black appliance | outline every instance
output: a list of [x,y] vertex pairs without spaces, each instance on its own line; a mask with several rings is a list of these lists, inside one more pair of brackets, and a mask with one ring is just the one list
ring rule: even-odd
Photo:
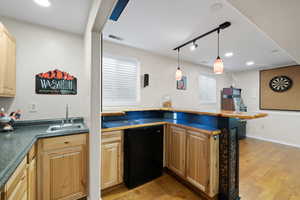
[[141,128],[129,129],[125,130],[124,135],[124,181],[126,186],[130,189],[136,187],[154,179],[162,175],[163,169],[163,126],[154,126],[150,127],[145,127]]

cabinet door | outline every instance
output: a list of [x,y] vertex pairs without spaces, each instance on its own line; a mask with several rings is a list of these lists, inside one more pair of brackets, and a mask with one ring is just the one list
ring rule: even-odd
[[18,183],[12,192],[6,199],[7,200],[27,200],[27,178],[26,173],[25,171],[22,177],[19,181]]
[[172,126],[171,125],[168,138],[169,142],[168,143],[169,147],[168,148],[168,167],[177,174],[182,177],[185,177],[185,167],[186,159],[185,161],[186,149],[186,133],[185,129],[180,128]]
[[10,178],[5,185],[5,195],[4,193],[5,198],[3,199],[8,200],[27,200],[27,189],[28,191],[27,182],[27,157],[23,159],[23,160],[19,165],[13,174]]
[[0,96],[4,96],[11,97],[15,96],[16,80],[16,47],[15,40],[2,25],[1,23],[0,25]]
[[87,163],[86,156],[86,149],[85,145],[80,145],[67,148],[54,150],[50,150],[42,153],[41,166],[41,170],[42,180],[41,182],[42,186],[40,194],[43,200],[66,200],[64,199],[72,200],[78,199],[82,197],[86,196],[86,186],[87,176],[86,167]]
[[210,162],[209,153],[209,137],[206,135],[198,132],[188,131],[187,138],[187,180],[195,186],[202,190],[202,191],[207,192],[209,182],[209,160]]
[[121,165],[121,143],[122,142],[119,141],[110,143],[104,144],[102,144],[102,151],[101,156],[102,154],[101,173],[101,189],[104,189],[118,184],[122,182],[121,171],[122,166]]
[[34,158],[29,162],[28,167],[28,200],[36,200],[36,191],[37,193],[36,186],[37,188],[36,181],[37,181],[36,178],[36,158]]

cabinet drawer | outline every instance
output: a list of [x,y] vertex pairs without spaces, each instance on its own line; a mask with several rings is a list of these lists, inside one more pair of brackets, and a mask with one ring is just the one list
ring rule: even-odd
[[44,139],[41,140],[40,143],[41,146],[43,151],[58,149],[75,146],[86,144],[86,134],[80,134],[76,135],[64,136],[50,138]]
[[122,140],[123,132],[121,131],[111,131],[113,132],[108,132],[102,133],[101,137],[102,139],[102,143],[108,143],[113,142],[120,141]]

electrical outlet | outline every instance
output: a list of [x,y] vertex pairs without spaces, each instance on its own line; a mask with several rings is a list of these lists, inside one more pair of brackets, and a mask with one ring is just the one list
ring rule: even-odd
[[35,113],[36,111],[37,113],[37,104],[35,103],[31,103],[29,106],[29,112]]

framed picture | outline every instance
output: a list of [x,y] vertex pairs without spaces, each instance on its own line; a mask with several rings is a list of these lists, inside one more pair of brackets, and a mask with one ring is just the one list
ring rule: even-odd
[[186,76],[182,76],[182,79],[177,81],[177,89],[180,90],[186,90],[187,84],[187,77]]

